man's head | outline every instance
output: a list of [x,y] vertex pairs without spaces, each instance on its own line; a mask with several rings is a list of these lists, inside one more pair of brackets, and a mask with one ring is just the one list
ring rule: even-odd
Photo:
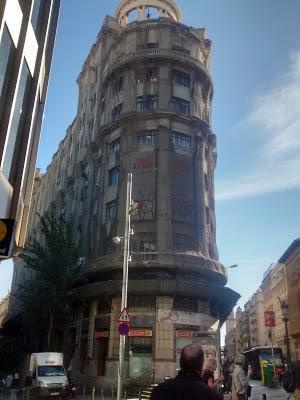
[[180,360],[180,366],[182,371],[186,373],[193,373],[197,372],[201,373],[203,368],[204,359],[204,355],[203,351],[201,347],[197,345],[188,345],[183,348],[183,349],[181,353]]

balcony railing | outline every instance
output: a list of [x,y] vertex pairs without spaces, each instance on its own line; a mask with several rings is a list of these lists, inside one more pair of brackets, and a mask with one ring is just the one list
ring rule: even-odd
[[104,73],[104,80],[109,75],[113,72],[112,71],[128,63],[132,62],[135,58],[152,57],[162,57],[174,59],[174,58],[180,61],[191,64],[199,68],[205,72],[209,75],[209,73],[205,66],[203,62],[196,58],[184,52],[179,51],[171,49],[149,48],[151,49],[145,49],[137,50],[131,53],[122,55],[112,62],[105,68]]

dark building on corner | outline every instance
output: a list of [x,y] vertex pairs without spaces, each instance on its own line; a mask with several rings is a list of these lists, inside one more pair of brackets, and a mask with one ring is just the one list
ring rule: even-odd
[[[209,70],[211,43],[205,36],[205,29],[188,27],[181,23],[181,14],[174,0],[122,0],[114,17],[107,16],[78,77],[79,95],[77,114],[69,128],[44,176],[38,178],[33,196],[30,220],[30,232],[37,226],[36,212],[43,213],[53,204],[72,223],[74,239],[80,248],[81,256],[85,263],[86,283],[77,289],[74,319],[65,329],[72,355],[72,369],[83,379],[108,387],[116,383],[119,343],[116,320],[120,311],[122,270],[122,249],[112,245],[112,238],[123,233],[125,213],[126,177],[128,172],[133,172],[133,198],[140,203],[139,213],[131,219],[136,229],[131,241],[132,260],[129,266],[128,308],[132,321],[126,348],[127,377],[133,378],[155,371],[155,381],[176,372],[181,348],[188,343],[200,343],[204,348],[206,355],[217,355],[219,351],[219,328],[230,313],[240,295],[225,287],[227,280],[225,267],[218,261],[214,193],[214,171],[216,164],[216,137],[211,130],[210,115],[213,85]],[[23,279],[26,272],[20,263],[15,270],[14,286]]]

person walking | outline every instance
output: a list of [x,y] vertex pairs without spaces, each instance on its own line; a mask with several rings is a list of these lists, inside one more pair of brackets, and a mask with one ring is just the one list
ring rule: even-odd
[[235,357],[234,361],[235,365],[233,372],[232,381],[232,399],[235,400],[246,400],[247,398],[247,392],[252,371],[250,365],[248,368],[247,376],[244,370],[245,362],[245,357],[243,354],[239,354]]
[[217,390],[219,386],[222,382],[223,381],[223,377],[221,374],[220,378],[219,378],[215,380],[214,378],[214,374],[217,368],[217,359],[214,357],[209,357],[205,360],[204,365],[204,370],[202,374],[202,380],[207,386],[213,390]]
[[203,383],[201,378],[204,361],[204,353],[201,347],[197,345],[188,345],[183,348],[180,358],[180,367],[181,369],[176,377],[161,384],[154,388],[150,396],[150,400],[219,400],[224,399],[222,395],[212,390],[204,383]]

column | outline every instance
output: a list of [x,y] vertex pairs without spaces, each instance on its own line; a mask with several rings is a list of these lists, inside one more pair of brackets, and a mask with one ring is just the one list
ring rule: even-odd
[[[153,368],[157,371],[155,374],[155,380],[158,381],[162,380],[166,376],[173,376],[175,372],[175,354],[174,331],[174,325],[171,323],[161,323],[157,322],[157,315],[156,318],[155,343],[155,364]],[[171,310],[172,308],[173,299],[171,297],[163,296],[157,296],[156,301],[157,309],[166,310]]]
[[94,300],[90,305],[90,313],[88,329],[88,333],[87,350],[86,356],[88,360],[89,368],[89,373],[87,374],[91,375],[92,369],[92,363],[93,351],[94,343],[95,319],[97,312],[97,300]]

